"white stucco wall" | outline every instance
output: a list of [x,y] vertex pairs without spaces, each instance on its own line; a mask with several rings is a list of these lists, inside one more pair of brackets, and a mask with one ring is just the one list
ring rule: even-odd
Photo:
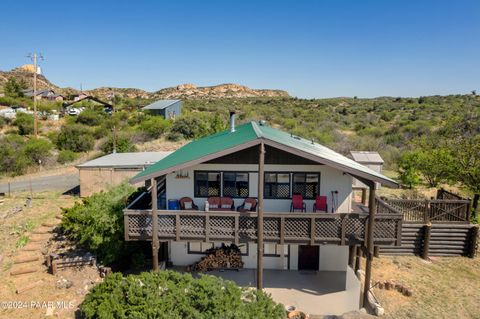
[[348,246],[328,245],[320,245],[320,254],[319,271],[346,271],[348,264],[348,259],[349,251]]
[[[336,212],[343,213],[347,213],[351,211],[351,203],[352,177],[336,169],[323,165],[265,165],[265,172],[320,172],[320,195],[327,196],[328,201],[329,212],[332,206],[332,191],[338,191],[338,208]],[[194,170],[229,171],[244,171],[249,172],[249,182],[250,188],[249,192],[251,197],[258,197],[258,180],[257,165],[245,164],[234,165],[232,164],[200,164],[191,168],[178,172],[185,176],[188,173],[189,178],[176,179],[177,171],[167,175],[166,182],[167,180],[166,195],[167,199],[178,199],[185,196],[191,197],[201,210],[203,210],[206,198],[194,198]],[[291,199],[264,199],[264,208],[265,212],[288,212],[290,209]],[[305,200],[307,207],[307,212],[312,212],[314,200]],[[243,203],[243,199],[234,199],[236,207]]]
[[[348,267],[348,247],[344,246],[328,245],[320,245],[319,262],[319,271],[346,271]],[[176,266],[188,266],[200,260],[204,254],[188,253],[188,246],[187,242],[170,242],[169,247],[170,261]],[[282,261],[282,257],[264,256],[264,269],[283,269],[298,270],[298,245],[289,245],[289,256],[285,256]],[[242,260],[245,268],[251,269],[255,269],[257,264],[257,245],[250,242],[247,256],[242,256]],[[220,246],[221,242],[214,242],[216,247]]]

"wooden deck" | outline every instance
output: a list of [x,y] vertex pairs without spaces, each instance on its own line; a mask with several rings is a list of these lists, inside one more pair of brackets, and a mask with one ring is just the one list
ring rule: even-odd
[[[324,244],[355,245],[364,243],[368,220],[368,214],[297,213],[280,212],[282,213],[264,212],[264,241],[269,243],[288,244]],[[223,241],[236,243],[257,242],[257,213],[186,211],[179,211],[157,210],[158,220],[158,236],[160,241]],[[374,245],[401,245],[402,215],[393,213],[375,214]],[[125,240],[129,241],[140,240],[152,240],[152,210],[135,210],[125,209],[124,213],[125,231]]]

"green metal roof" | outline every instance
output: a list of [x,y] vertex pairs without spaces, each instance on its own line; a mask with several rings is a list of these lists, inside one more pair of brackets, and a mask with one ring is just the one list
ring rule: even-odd
[[177,166],[221,151],[256,140],[258,137],[253,128],[252,123],[247,123],[242,125],[237,126],[235,132],[225,131],[196,140],[192,141],[158,162],[152,165],[132,178],[132,181],[141,181],[143,177],[149,176],[154,173],[169,169]]
[[237,126],[234,132],[226,131],[193,141],[187,144],[163,159],[148,168],[131,179],[132,184],[138,182],[157,176],[166,174],[176,170],[186,168],[214,158],[222,156],[240,150],[244,145],[247,148],[262,142],[273,147],[280,147],[296,153],[300,156],[306,157],[355,175],[391,186],[399,186],[396,182],[375,171],[324,146],[309,140],[301,138],[271,127],[265,124],[254,122],[250,122],[245,124]]

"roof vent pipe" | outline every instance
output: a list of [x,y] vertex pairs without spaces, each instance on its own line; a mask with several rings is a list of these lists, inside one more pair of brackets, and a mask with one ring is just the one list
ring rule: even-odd
[[230,132],[235,132],[235,111],[230,111]]

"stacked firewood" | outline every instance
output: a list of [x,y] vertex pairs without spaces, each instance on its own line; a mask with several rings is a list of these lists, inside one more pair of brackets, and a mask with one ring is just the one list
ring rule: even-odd
[[206,251],[207,255],[197,262],[190,267],[189,267],[191,271],[203,272],[206,271],[220,269],[236,269],[243,268],[244,263],[243,263],[240,250],[235,244],[227,245],[222,244],[221,247],[212,248]]

